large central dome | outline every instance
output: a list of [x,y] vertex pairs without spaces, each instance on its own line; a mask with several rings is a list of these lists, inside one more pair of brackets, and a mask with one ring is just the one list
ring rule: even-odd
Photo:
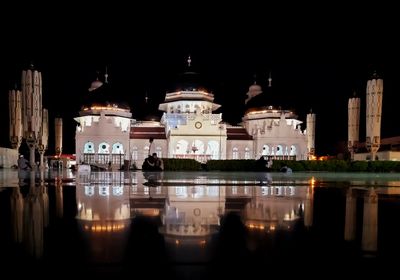
[[176,82],[173,86],[172,91],[176,91],[174,92],[181,91],[207,91],[202,78],[201,75],[195,72],[191,71],[187,71],[179,75]]

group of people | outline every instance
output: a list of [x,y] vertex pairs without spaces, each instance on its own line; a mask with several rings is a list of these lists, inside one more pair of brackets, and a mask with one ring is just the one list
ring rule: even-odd
[[162,171],[164,168],[162,159],[158,157],[156,153],[152,153],[154,154],[148,156],[144,161],[142,166],[142,170],[147,171]]

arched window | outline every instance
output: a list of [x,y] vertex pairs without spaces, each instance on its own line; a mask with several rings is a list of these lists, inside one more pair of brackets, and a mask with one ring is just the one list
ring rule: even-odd
[[132,146],[132,160],[136,161],[137,159],[138,161],[138,149],[135,145],[133,148]]
[[250,159],[250,150],[247,146],[245,149],[245,156],[244,154],[245,159]]
[[108,143],[104,142],[103,142],[99,144],[98,151],[99,154],[108,154],[111,152],[109,151],[110,145]]
[[212,159],[220,159],[221,157],[219,156],[220,150],[219,142],[214,140],[208,142],[207,147],[206,154],[211,156]]
[[94,154],[95,152],[94,146],[93,142],[87,142],[86,144],[85,142],[84,149],[84,153],[87,154],[85,153],[90,154]]
[[262,154],[263,155],[270,155],[270,147],[267,145],[263,145]]
[[234,147],[232,153],[232,159],[238,159],[239,157],[238,152],[238,148]]
[[143,159],[147,158],[149,154],[149,146],[145,146],[143,150]]
[[177,155],[185,155],[190,153],[189,149],[189,145],[188,141],[182,139],[177,142],[174,154]]
[[117,142],[118,143],[114,143],[112,147],[112,154],[124,154],[123,145],[121,143]]
[[158,146],[157,148],[156,146],[156,153],[158,158],[162,158],[162,148]]
[[297,154],[297,150],[295,145],[291,145],[290,152],[290,156],[298,155]]
[[276,151],[275,155],[283,155],[283,151],[284,153],[282,145],[277,145],[276,147]]

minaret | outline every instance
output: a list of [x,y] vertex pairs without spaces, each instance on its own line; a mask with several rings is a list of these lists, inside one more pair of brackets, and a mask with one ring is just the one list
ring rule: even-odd
[[15,89],[9,91],[9,115],[10,141],[13,149],[17,149],[18,150],[21,144],[23,135],[22,112],[22,96],[21,91]]
[[307,129],[306,127],[307,135],[307,142],[308,154],[308,158],[309,160],[314,156],[315,152],[315,126],[316,116],[311,110],[309,114],[307,114]]
[[41,169],[44,168],[44,154],[48,147],[48,111],[47,109],[43,109],[42,118],[42,123],[39,137],[39,141],[37,146],[40,157],[40,167]]
[[62,118],[55,118],[55,151],[57,156],[60,156],[62,153],[62,141],[63,135],[62,131],[63,123]]
[[354,97],[349,99],[348,104],[348,149],[351,154],[351,159],[354,160],[354,154],[357,148],[359,140],[359,132],[360,110],[360,98]]
[[32,64],[30,69],[22,71],[22,81],[21,88],[22,86],[23,121],[24,137],[28,146],[30,150],[30,164],[32,167],[35,166],[35,149],[38,142],[40,132],[42,123],[42,77],[40,72],[34,69]]
[[374,162],[376,154],[379,149],[380,145],[381,116],[382,108],[383,85],[383,81],[375,72],[372,77],[367,83],[366,96],[367,94],[366,103],[366,147],[370,153],[370,159]]

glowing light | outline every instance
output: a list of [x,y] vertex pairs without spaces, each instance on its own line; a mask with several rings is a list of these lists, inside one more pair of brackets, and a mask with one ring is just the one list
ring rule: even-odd
[[314,177],[313,176],[310,180],[310,185],[313,189],[315,187],[315,183],[316,181]]

